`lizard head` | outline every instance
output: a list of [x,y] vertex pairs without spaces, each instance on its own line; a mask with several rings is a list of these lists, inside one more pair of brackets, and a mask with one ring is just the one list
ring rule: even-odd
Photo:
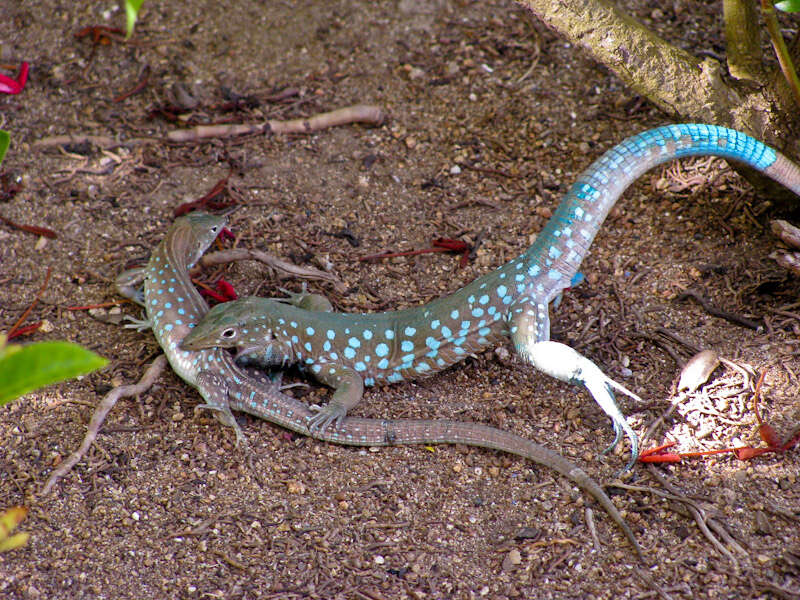
[[181,349],[194,351],[216,347],[235,348],[237,357],[245,362],[254,362],[265,366],[282,364],[286,361],[284,349],[273,333],[277,320],[271,313],[273,308],[280,307],[279,303],[269,299],[249,297],[217,305],[211,309],[181,342]]
[[225,217],[206,213],[194,212],[176,219],[172,227],[171,243],[172,249],[176,254],[176,258],[186,261],[186,265],[194,265],[202,255],[213,243],[225,226],[227,221]]

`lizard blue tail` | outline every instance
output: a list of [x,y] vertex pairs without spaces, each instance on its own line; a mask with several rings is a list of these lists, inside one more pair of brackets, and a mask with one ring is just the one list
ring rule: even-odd
[[566,195],[553,216],[524,255],[528,266],[535,264],[550,273],[549,281],[552,288],[544,293],[551,299],[566,285],[576,273],[588,249],[607,215],[623,192],[641,175],[655,166],[674,159],[691,156],[717,156],[744,164],[762,173],[800,195],[800,168],[776,151],[750,136],[732,129],[706,124],[677,124],[652,129],[628,138],[606,152],[581,174]]

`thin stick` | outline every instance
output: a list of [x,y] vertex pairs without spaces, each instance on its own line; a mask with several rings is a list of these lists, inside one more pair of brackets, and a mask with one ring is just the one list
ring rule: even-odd
[[145,144],[157,143],[161,141],[159,138],[133,138],[125,140],[115,139],[109,136],[89,135],[59,135],[42,138],[33,143],[34,148],[41,149],[45,149],[73,145],[78,145],[89,144],[104,149],[109,149],[119,147],[130,147]]
[[97,407],[88,425],[86,434],[80,447],[74,452],[53,471],[41,492],[42,496],[48,494],[55,484],[75,466],[87,452],[96,438],[107,415],[119,399],[138,395],[149,389],[162,372],[167,363],[166,356],[162,354],[154,360],[141,379],[137,384],[120,386],[113,389],[106,395]]
[[320,279],[332,283],[337,292],[342,293],[346,290],[345,284],[336,276],[314,268],[295,265],[266,252],[244,248],[234,248],[207,254],[201,258],[200,265],[207,267],[242,260],[254,260],[263,263],[272,268],[297,277],[307,279]]
[[359,122],[378,126],[383,123],[386,117],[384,112],[379,106],[365,105],[356,105],[305,118],[295,119],[287,121],[270,120],[260,124],[216,125],[208,125],[198,126],[188,129],[173,130],[167,133],[167,140],[171,142],[191,142],[211,138],[220,138],[251,134],[284,133],[309,133],[330,127]]
[[[722,544],[710,530],[706,522],[707,518],[703,511],[699,510],[694,503],[685,502],[687,508],[692,515],[699,529],[718,551],[730,561],[737,573],[741,572],[738,562],[731,552]],[[681,493],[669,482],[652,465],[648,465],[648,471],[666,490],[680,497]]]
[[[377,126],[383,123],[387,115],[380,107],[368,105],[356,105],[316,115],[306,119],[297,119],[286,121],[271,120],[260,124],[255,124],[198,126],[194,128],[174,130],[167,133],[167,140],[173,142],[182,142],[197,141],[207,138],[216,138],[258,133],[308,133],[335,126],[359,122]],[[153,137],[132,138],[125,140],[116,139],[109,136],[91,135],[59,135],[42,138],[33,143],[35,148],[44,149],[72,145],[90,144],[105,149],[136,146],[144,144],[161,143],[163,138]]]
[[653,588],[654,591],[664,600],[672,600],[672,597],[667,593],[665,589],[658,585],[652,575],[648,572],[642,569],[634,569],[634,573],[640,577],[643,581]]

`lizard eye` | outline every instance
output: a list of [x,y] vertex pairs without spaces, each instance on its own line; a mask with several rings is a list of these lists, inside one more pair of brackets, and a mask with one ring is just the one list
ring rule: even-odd
[[233,339],[236,335],[236,330],[233,328],[227,328],[221,332],[220,336],[224,339],[228,340]]

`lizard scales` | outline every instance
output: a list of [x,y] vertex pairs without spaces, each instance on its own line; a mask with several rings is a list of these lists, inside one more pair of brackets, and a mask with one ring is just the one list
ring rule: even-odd
[[217,346],[237,347],[240,359],[277,367],[297,362],[322,382],[336,388],[330,403],[310,421],[311,429],[325,430],[331,423],[338,423],[363,396],[363,387],[380,382],[391,383],[433,374],[510,335],[518,355],[539,369],[562,380],[584,385],[611,419],[615,433],[614,448],[624,430],[632,442],[632,465],[638,454],[638,439],[615,403],[612,388],[634,395],[602,373],[594,364],[566,346],[549,341],[549,304],[570,284],[608,212],[626,188],[651,167],[679,157],[714,155],[744,163],[800,194],[800,169],[781,154],[744,133],[713,125],[683,124],[660,127],[634,135],[607,151],[580,175],[532,246],[520,256],[452,294],[415,308],[392,312],[368,314],[344,314],[300,308],[307,299],[303,294],[292,300],[245,298],[216,306],[183,341],[183,347],[195,350]]

